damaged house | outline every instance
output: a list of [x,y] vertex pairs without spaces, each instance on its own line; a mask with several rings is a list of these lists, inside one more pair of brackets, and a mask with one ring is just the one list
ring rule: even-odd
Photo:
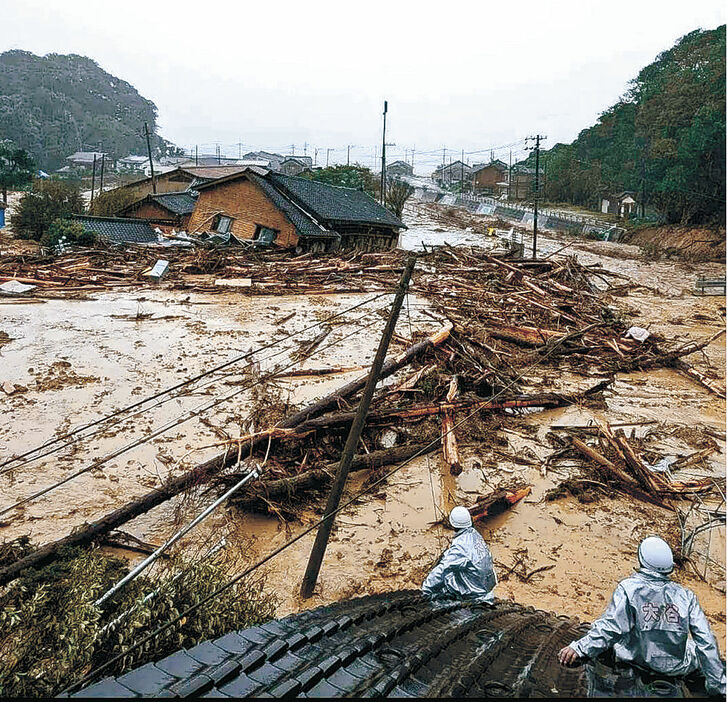
[[197,199],[195,191],[188,191],[184,191],[150,194],[143,198],[120,210],[117,214],[121,217],[142,219],[147,220],[159,225],[169,226],[179,230],[187,230],[191,215],[194,211]]
[[194,237],[206,234],[285,247],[294,247],[298,250],[327,251],[342,248],[356,248],[366,250],[394,248],[397,244],[399,232],[406,225],[363,191],[331,185],[275,172],[252,166],[241,172],[196,186],[198,198],[188,226],[188,233]]

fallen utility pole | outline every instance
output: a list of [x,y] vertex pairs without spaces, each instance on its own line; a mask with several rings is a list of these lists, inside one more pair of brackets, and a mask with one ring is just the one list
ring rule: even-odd
[[[262,432],[259,438],[244,443],[241,453],[226,451],[200,464],[191,470],[166,482],[157,488],[62,538],[45,544],[19,560],[0,569],[0,586],[16,579],[25,568],[37,568],[53,561],[65,547],[85,545],[152,509],[188,489],[207,482],[223,469],[251,455],[254,450],[266,446],[269,440],[268,432]],[[366,379],[360,377],[292,415],[278,425],[278,429],[291,429],[329,410],[339,406],[339,402],[354,395],[364,387]],[[426,339],[411,346],[400,355],[385,362],[380,378],[388,377],[428,350],[438,346],[448,339],[453,325],[449,323]]]
[[355,451],[360,439],[368,411],[384,362],[387,350],[397,322],[401,308],[416,261],[416,257],[412,255],[408,260],[397,290],[386,326],[384,330],[353,422],[346,441],[339,466],[330,492],[323,519],[318,530],[301,587],[301,597],[308,598],[313,594],[334,521]]

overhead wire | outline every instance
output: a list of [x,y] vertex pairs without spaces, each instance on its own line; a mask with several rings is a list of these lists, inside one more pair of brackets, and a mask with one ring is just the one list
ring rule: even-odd
[[[326,516],[318,520],[298,534],[241,572],[226,583],[210,593],[161,626],[87,674],[82,678],[65,689],[59,694],[65,694],[80,686],[162,633],[213,599],[224,593],[248,575],[303,538],[323,523],[326,519],[331,519],[337,514],[355,502],[362,496],[371,491],[421,455],[428,453],[431,448],[440,443],[441,439],[460,427],[481,411],[478,407],[456,423],[440,437],[435,438],[414,454],[377,480],[369,484]],[[548,351],[527,367],[492,397],[492,402],[518,382],[530,371],[544,361],[557,350],[564,340],[560,338]]]
[[[277,369],[251,383],[240,388],[227,395],[188,411],[180,422],[178,416],[160,428],[127,444],[69,475],[52,485],[42,489],[26,497],[7,507],[0,509],[0,515],[5,514],[53,491],[82,475],[98,468],[114,458],[153,439],[174,427],[189,420],[205,411],[214,407],[268,380],[278,374],[301,362],[297,359],[286,366]],[[349,337],[359,333],[380,322],[380,319],[375,319],[370,323],[327,345],[319,347],[311,355],[317,354],[326,349],[341,343]]]
[[[244,354],[236,357],[174,385],[113,412],[103,417],[76,428],[69,432],[46,442],[34,448],[0,462],[0,468],[16,463],[32,454],[109,420],[169,393],[173,392],[200,379],[284,342],[293,337],[329,322],[374,301],[392,293],[384,292],[330,316],[323,320],[291,333],[279,339],[268,343]],[[22,465],[38,459],[34,457],[22,463]],[[0,475],[4,474],[8,470],[2,470]]]

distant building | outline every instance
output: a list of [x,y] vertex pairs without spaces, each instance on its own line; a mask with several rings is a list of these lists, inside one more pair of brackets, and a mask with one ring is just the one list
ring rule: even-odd
[[432,175],[432,180],[441,186],[449,186],[455,183],[468,182],[471,180],[472,168],[460,160],[448,164],[439,166]]
[[476,192],[495,195],[500,193],[502,183],[508,181],[508,165],[502,161],[498,160],[494,160],[486,164],[476,164],[472,170],[473,187]]
[[2,229],[5,225],[5,213],[6,207],[5,203],[0,200],[0,229]]
[[604,214],[612,214],[622,218],[628,219],[637,214],[638,204],[634,197],[635,193],[632,191],[626,191],[612,195],[604,195],[601,199],[601,212]]
[[106,169],[113,167],[113,160],[106,152],[84,152],[80,151],[72,154],[65,159],[67,164],[66,171],[71,170],[76,170],[93,169],[94,156],[96,160],[96,168],[100,169],[102,160],[104,160]]
[[268,163],[265,167],[273,171],[280,172],[282,163],[286,158],[280,154],[263,151],[254,151],[246,153],[242,158],[247,161],[258,161]]
[[312,170],[312,158],[307,156],[287,156],[280,166],[280,172],[286,175],[293,176],[297,176],[306,171]]
[[398,160],[386,165],[386,171],[387,175],[396,176],[409,176],[413,175],[413,167],[405,161]]
[[128,156],[118,159],[116,163],[118,171],[131,172],[138,172],[143,173],[145,168],[149,164],[149,160],[147,156],[135,155],[128,155]]

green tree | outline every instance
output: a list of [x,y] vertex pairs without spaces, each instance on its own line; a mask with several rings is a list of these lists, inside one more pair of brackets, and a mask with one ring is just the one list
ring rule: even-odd
[[[713,30],[697,30],[688,34],[639,72],[626,93],[615,105],[602,113],[595,125],[582,131],[572,144],[558,144],[542,156],[541,164],[547,163],[545,194],[546,199],[594,207],[603,193],[629,190],[645,196],[646,206],[657,211],[666,222],[683,224],[723,222],[725,214],[725,24]],[[532,154],[525,163],[533,168],[535,159]]]
[[380,190],[379,178],[368,168],[355,163],[355,165],[338,165],[304,173],[301,177],[333,185],[347,187],[365,191],[374,198],[378,197]]
[[33,190],[27,193],[21,198],[17,212],[13,218],[13,228],[16,235],[20,238],[40,241],[43,235],[47,232],[54,220],[67,218],[73,214],[78,214],[84,212],[84,203],[78,187],[60,180],[50,179],[35,181]]
[[35,169],[34,161],[25,150],[17,148],[8,140],[0,142],[0,186],[2,190],[3,202],[7,204],[7,189],[16,188],[22,187],[32,182]]

